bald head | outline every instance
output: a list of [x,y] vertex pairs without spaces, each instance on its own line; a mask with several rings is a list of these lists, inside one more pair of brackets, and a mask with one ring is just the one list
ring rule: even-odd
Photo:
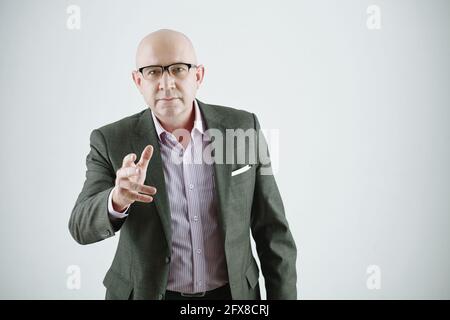
[[[166,29],[162,29],[149,34],[142,39],[138,46],[136,56],[136,66],[138,70],[132,70],[132,76],[133,80],[148,106],[160,121],[164,128],[170,132],[178,128],[192,128],[194,120],[194,101],[197,92],[204,78],[205,69],[203,65],[198,65],[195,51],[191,42],[187,36],[179,32]],[[171,65],[178,63],[192,64],[193,65],[184,72],[170,70],[164,71],[157,77],[144,76],[143,71],[137,71],[141,68],[154,65],[165,66]]]
[[136,67],[138,68],[150,65],[167,65],[176,62],[181,62],[197,64],[197,60],[194,48],[189,38],[185,35],[177,31],[166,29],[161,29],[149,34],[142,39],[138,46],[136,56]]

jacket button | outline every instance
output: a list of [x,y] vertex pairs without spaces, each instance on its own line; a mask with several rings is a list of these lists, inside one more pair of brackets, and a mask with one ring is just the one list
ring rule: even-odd
[[110,230],[106,230],[104,235],[106,236],[104,237],[109,237],[111,234]]
[[159,294],[158,296],[159,300],[162,300],[164,296],[162,295],[164,294]]
[[166,257],[165,260],[166,264],[170,263],[171,260],[170,256]]

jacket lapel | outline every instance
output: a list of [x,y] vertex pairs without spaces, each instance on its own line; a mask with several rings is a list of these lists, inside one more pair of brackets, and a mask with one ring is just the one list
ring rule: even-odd
[[[218,212],[223,234],[225,238],[225,244],[227,238],[228,222],[226,212],[229,201],[230,183],[232,164],[225,164],[226,154],[226,144],[221,142],[223,150],[223,158],[221,163],[214,162],[215,182],[217,193],[219,212]],[[197,101],[205,123],[206,129],[216,129],[220,131],[223,139],[222,141],[225,142],[226,132],[227,127],[226,120],[223,116],[217,113],[213,107],[203,103],[197,99]]]
[[158,138],[151,114],[149,109],[147,108],[141,116],[137,124],[135,132],[135,136],[132,143],[134,151],[139,159],[142,152],[147,145],[152,145],[154,150],[153,155],[150,161],[147,169],[146,178],[144,184],[157,187],[157,193],[154,198],[154,202],[161,221],[169,248],[171,248],[171,241],[172,235],[170,209],[166,188],[163,168]]

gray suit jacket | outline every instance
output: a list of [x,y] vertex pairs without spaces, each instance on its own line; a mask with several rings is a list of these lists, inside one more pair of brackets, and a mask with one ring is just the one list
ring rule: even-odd
[[[166,289],[171,251],[171,218],[158,141],[150,110],[146,110],[95,130],[91,133],[90,142],[91,149],[86,159],[87,170],[85,183],[73,209],[69,223],[69,229],[74,239],[81,244],[90,244],[113,236],[120,230],[120,238],[113,262],[103,281],[107,289],[106,299],[162,299]],[[260,299],[258,282],[259,270],[251,251],[250,234],[254,238],[264,277],[268,299],[296,299],[296,247],[286,220],[282,201],[273,175],[260,175],[263,164],[259,161],[247,171],[232,177],[230,173],[246,164],[228,164],[214,164],[215,180],[219,209],[219,221],[223,235],[229,282],[233,299]],[[108,214],[107,204],[108,196],[115,183],[115,173],[121,167],[123,157],[132,152],[139,155],[147,144],[153,145],[154,152],[149,164],[145,184],[155,186],[158,191],[152,203],[136,202],[130,206],[128,217],[122,220],[111,220]],[[225,134],[225,129],[259,129],[259,124],[255,114],[231,108],[205,104],[197,100],[208,130],[214,128]],[[253,146],[246,144],[245,149],[246,154],[254,153],[258,155],[258,145],[265,145],[265,138]],[[234,147],[234,156],[241,151]],[[226,158],[226,145],[223,149]]]

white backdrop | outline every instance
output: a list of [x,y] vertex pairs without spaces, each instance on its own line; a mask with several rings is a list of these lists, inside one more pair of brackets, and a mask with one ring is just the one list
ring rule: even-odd
[[[113,259],[118,237],[87,246],[80,246],[71,238],[67,227],[70,214],[84,181],[86,156],[89,151],[89,135],[93,129],[143,110],[146,106],[131,80],[136,46],[145,34],[161,28],[180,30],[190,37],[206,70],[205,80],[197,97],[204,102],[241,108],[257,114],[263,128],[280,130],[279,167],[276,177],[283,198],[287,216],[298,247],[298,289],[300,299],[383,299],[450,298],[450,252],[449,248],[450,206],[450,127],[450,62],[450,1],[319,0],[309,1],[106,1],[70,0],[25,1],[1,0],[0,5],[0,45],[1,164],[2,168],[0,243],[0,299],[103,299],[105,290],[102,284],[103,277]],[[70,286],[73,273],[69,265],[80,271],[80,288]],[[80,29],[75,28],[74,11],[66,12],[72,4],[80,9]]]

